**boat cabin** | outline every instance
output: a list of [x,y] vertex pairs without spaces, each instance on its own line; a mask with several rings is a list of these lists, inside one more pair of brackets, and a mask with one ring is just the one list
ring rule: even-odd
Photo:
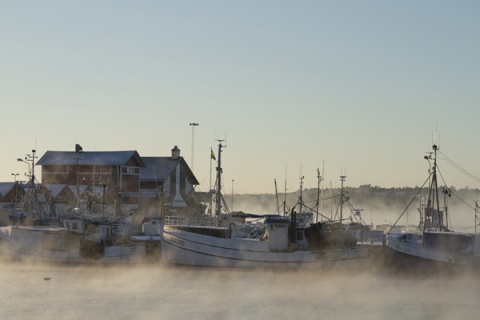
[[110,239],[112,236],[112,225],[98,222],[79,219],[64,219],[64,226],[67,231],[71,233],[82,234],[84,239],[94,241],[98,241]]
[[294,228],[290,218],[288,218],[277,216],[270,216],[265,219],[266,231],[268,235],[269,251],[289,251],[292,246],[297,250],[304,250],[308,249],[308,242],[305,236],[305,228],[299,226],[298,220]]

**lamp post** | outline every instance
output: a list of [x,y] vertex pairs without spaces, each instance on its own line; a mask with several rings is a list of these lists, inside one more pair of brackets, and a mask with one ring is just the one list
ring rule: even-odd
[[31,169],[30,167],[30,163],[27,161],[21,158],[17,158],[18,163],[19,162],[23,162],[27,164],[28,170],[29,173],[27,173],[29,174],[25,173],[25,176],[31,177],[32,175]]
[[191,158],[192,156],[191,164],[192,170],[193,172],[194,165],[193,160],[194,162],[194,128],[200,124],[197,123],[189,123],[189,124],[192,128],[192,149],[191,154],[192,152]]
[[17,175],[18,177],[19,173],[11,173],[12,176],[14,176],[14,181],[16,185],[17,179]]

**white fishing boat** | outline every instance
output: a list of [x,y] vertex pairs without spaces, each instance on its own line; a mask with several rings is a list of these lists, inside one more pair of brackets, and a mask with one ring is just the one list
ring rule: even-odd
[[[384,245],[386,264],[391,266],[409,270],[419,270],[426,265],[435,267],[440,270],[450,270],[460,267],[480,267],[480,235],[476,233],[453,232],[449,223],[451,215],[448,210],[448,199],[452,193],[446,186],[440,193],[438,189],[437,174],[438,169],[437,156],[439,149],[437,145],[433,145],[433,151],[430,155],[425,157],[428,161],[433,160],[433,165],[430,171],[430,175],[424,185],[429,181],[428,200],[419,207],[420,218],[419,233],[387,233]],[[479,206],[475,206],[475,226],[478,222],[477,211]]]
[[115,228],[117,224],[101,219],[77,215],[69,218],[61,218],[56,216],[53,210],[46,211],[49,206],[39,201],[38,188],[35,179],[34,169],[35,165],[35,150],[32,150],[32,155],[27,155],[26,160],[18,159],[22,161],[27,162],[31,171],[29,182],[25,186],[23,205],[20,211],[12,215],[13,222],[10,226],[0,227],[0,249],[2,258],[17,260],[26,260],[38,262],[86,263],[91,262],[128,262],[142,260],[145,256],[145,244],[132,242],[126,237],[115,234]]
[[[162,259],[165,263],[181,264],[199,266],[228,267],[287,267],[308,266],[321,267],[352,266],[363,266],[367,261],[368,255],[367,248],[357,247],[355,237],[347,232],[342,224],[336,223],[313,223],[307,226],[302,223],[304,219],[297,219],[297,214],[293,209],[290,218],[277,215],[269,215],[261,216],[245,214],[225,214],[221,212],[222,204],[226,205],[221,194],[221,154],[223,145],[220,140],[218,149],[215,220],[217,226],[187,225],[182,224],[174,225],[165,224],[161,241]],[[255,224],[247,224],[248,219],[257,219]]]
[[142,261],[145,257],[145,244],[133,242],[124,237],[116,237],[113,231],[115,225],[109,222],[80,218],[65,218],[63,222],[63,226],[58,223],[54,223],[43,225],[21,225],[0,227],[0,248],[2,252],[2,257],[13,260],[21,260],[33,262],[58,263],[106,263],[135,262]]

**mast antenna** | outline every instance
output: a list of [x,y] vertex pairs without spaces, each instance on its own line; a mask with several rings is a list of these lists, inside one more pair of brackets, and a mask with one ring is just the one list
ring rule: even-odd
[[435,125],[435,129],[433,133],[432,134],[432,145],[436,145],[438,148],[439,150],[440,140],[440,135],[438,131],[438,120]]

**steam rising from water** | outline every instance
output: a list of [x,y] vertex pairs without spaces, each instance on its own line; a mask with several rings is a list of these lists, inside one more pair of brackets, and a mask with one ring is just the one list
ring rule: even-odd
[[384,271],[361,272],[356,270],[341,270],[328,272],[305,270],[288,271],[221,269],[166,266],[161,264],[101,267],[83,267],[15,264],[3,263],[1,267],[0,319],[25,319],[34,317],[40,319],[248,319],[433,319],[476,319],[480,289],[477,284],[477,277],[465,274],[453,277],[425,277],[400,275]]

